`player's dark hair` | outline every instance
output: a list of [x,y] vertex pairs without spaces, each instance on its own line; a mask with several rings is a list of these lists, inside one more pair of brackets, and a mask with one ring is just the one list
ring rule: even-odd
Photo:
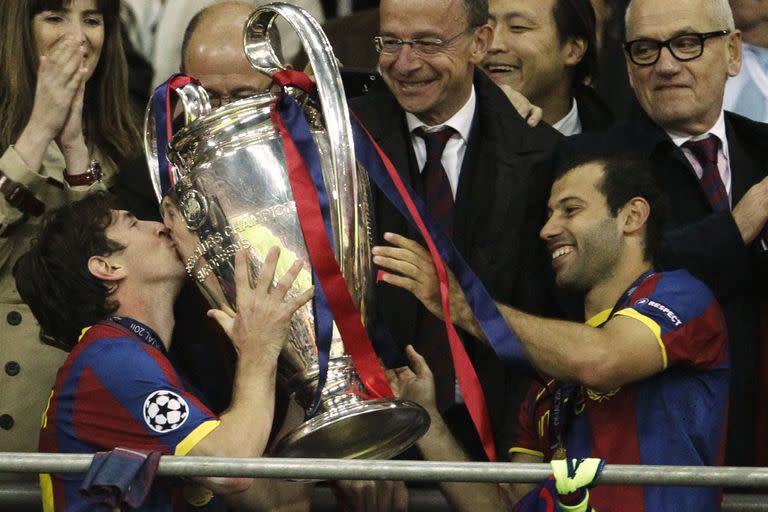
[[13,273],[20,296],[28,304],[41,327],[41,338],[44,342],[67,351],[71,350],[77,342],[82,329],[108,317],[118,308],[118,303],[110,297],[111,293],[110,287],[91,273],[88,268],[88,259],[95,255],[106,256],[123,249],[122,245],[109,239],[105,233],[112,220],[113,199],[105,193],[95,193],[83,199],[47,213],[43,220],[40,232],[28,251],[14,264]]
[[556,170],[554,180],[558,180],[577,167],[589,164],[600,164],[603,168],[603,176],[598,190],[605,196],[610,213],[614,216],[634,197],[643,197],[650,206],[649,218],[646,223],[644,258],[649,261],[653,261],[661,242],[662,230],[668,216],[668,200],[655,176],[650,161],[631,155],[593,155],[587,154],[572,157],[561,163]]

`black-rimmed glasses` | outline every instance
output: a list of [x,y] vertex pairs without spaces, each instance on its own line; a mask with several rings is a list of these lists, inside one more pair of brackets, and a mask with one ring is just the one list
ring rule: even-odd
[[703,54],[705,41],[710,38],[727,36],[730,30],[720,30],[706,33],[692,33],[682,34],[663,41],[648,39],[641,39],[625,42],[623,46],[631,61],[638,66],[649,66],[654,64],[659,60],[662,48],[666,47],[674,58],[680,61],[688,61],[696,59]]
[[391,56],[399,53],[403,45],[410,45],[413,50],[417,55],[426,56],[432,56],[440,53],[452,43],[462,36],[469,32],[465,30],[445,40],[438,38],[421,38],[409,40],[385,36],[378,36],[373,38],[374,45],[378,53]]

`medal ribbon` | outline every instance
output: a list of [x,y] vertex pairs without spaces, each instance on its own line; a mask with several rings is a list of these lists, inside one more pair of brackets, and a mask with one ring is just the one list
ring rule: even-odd
[[159,350],[164,354],[166,354],[166,350],[158,335],[149,327],[142,323],[131,318],[127,317],[112,316],[108,321],[120,326],[121,327],[139,338],[145,343]]
[[[567,438],[571,422],[575,413],[574,409],[577,397],[583,391],[583,387],[567,383],[559,383],[553,395],[550,417],[550,430],[551,436],[550,448],[555,454],[555,458],[563,458],[570,460],[567,455]],[[616,311],[625,307],[630,297],[641,284],[655,272],[651,268],[639,276],[617,301],[609,314],[608,319],[612,317]]]

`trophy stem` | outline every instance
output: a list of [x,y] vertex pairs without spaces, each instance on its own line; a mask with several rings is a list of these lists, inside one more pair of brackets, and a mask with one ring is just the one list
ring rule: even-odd
[[[421,407],[409,401],[389,398],[365,399],[367,393],[348,355],[331,359],[318,413],[279,440],[270,452],[271,456],[318,458],[360,458],[377,459],[390,458],[405,450],[429,429],[429,417]],[[298,404],[308,412],[312,405],[318,382],[318,369],[316,364],[307,371],[285,383]]]

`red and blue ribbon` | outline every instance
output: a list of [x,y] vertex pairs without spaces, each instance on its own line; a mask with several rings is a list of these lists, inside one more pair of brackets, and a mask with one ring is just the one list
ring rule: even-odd
[[[372,397],[392,397],[392,392],[367,332],[362,323],[360,312],[354,304],[333,252],[331,242],[328,200],[323,181],[320,157],[306,121],[299,105],[288,94],[283,94],[272,112],[272,120],[280,135],[283,142],[289,179],[311,264],[322,293],[322,300],[315,300],[315,308],[323,319],[329,310],[338,327],[346,349],[363,383]],[[309,86],[294,80],[298,72],[284,72],[277,75],[275,80],[282,85]],[[325,362],[325,368],[320,367],[321,373],[327,372],[327,353],[321,356],[320,351],[327,351],[331,343],[322,339],[318,344],[319,359]]]
[[171,100],[171,92],[190,83],[200,83],[196,79],[182,74],[174,74],[169,79],[154,90],[151,100],[155,114],[155,119],[159,181],[162,195],[166,194],[175,184],[175,177],[173,169],[166,156],[168,143],[173,135]]
[[369,176],[387,198],[410,223],[418,228],[434,261],[440,283],[441,299],[449,343],[460,388],[469,412],[489,460],[496,461],[496,452],[485,398],[476,373],[459,336],[451,321],[449,304],[450,300],[446,264],[454,273],[484,333],[500,359],[513,363],[527,363],[527,358],[518,339],[498,310],[491,296],[431,215],[423,200],[403,181],[390,161],[353,113],[351,119],[357,161],[365,168]]
[[[450,317],[448,281],[446,266],[454,272],[485,335],[500,358],[507,362],[519,363],[528,362],[520,342],[498,310],[486,289],[430,215],[424,203],[400,177],[389,160],[352,113],[351,117],[356,159],[365,169],[371,179],[406,219],[418,228],[434,260],[440,281],[442,303],[450,347],[460,388],[489,460],[496,460],[496,453],[485,398],[476,373]],[[311,262],[344,340],[347,349],[364,383],[375,396],[392,396],[369,339],[343,280],[329,243],[329,216],[320,205],[327,201],[318,154],[300,107],[288,95],[284,95],[273,115],[273,121],[283,139],[289,171],[289,177]],[[309,92],[314,86],[301,72],[289,71],[278,74],[275,81],[281,85],[295,85]]]

